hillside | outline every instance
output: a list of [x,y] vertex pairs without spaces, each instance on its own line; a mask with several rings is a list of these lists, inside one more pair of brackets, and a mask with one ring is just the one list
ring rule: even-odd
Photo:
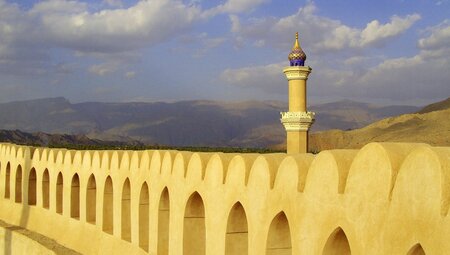
[[[43,99],[6,103],[0,104],[0,129],[9,130],[21,130],[25,132],[43,132],[53,134],[81,134],[93,139],[116,141],[138,141],[148,144],[156,144],[172,146],[210,146],[267,147],[285,142],[285,131],[279,120],[279,112],[287,110],[287,103],[270,101],[225,102],[209,101],[184,101],[169,103],[164,102],[146,103],[109,103],[91,102],[74,104],[63,98],[48,98]],[[312,131],[316,131],[332,129],[354,129],[383,118],[404,113],[416,112],[419,108],[408,106],[395,106],[383,107],[351,101],[342,101],[312,106],[311,109],[317,113],[317,119]]]
[[332,129],[339,129],[343,130],[352,129],[363,127],[378,120],[389,117],[407,113],[412,113],[418,110],[420,108],[413,106],[382,106],[346,100],[336,102],[318,105],[310,107],[310,110],[316,112],[316,121],[312,128],[312,132],[317,131],[322,131]]
[[425,107],[417,113],[411,114],[406,114],[381,120],[362,128],[348,131],[337,130],[333,130],[311,134],[310,139],[310,151],[319,151],[327,149],[346,148],[360,148],[365,144],[371,142],[406,142],[427,143],[434,146],[450,146],[450,110],[449,99],[443,101]]
[[125,141],[104,141],[96,139],[91,139],[84,135],[77,135],[55,134],[49,134],[41,132],[32,133],[28,133],[17,130],[0,130],[0,142],[6,142],[18,144],[28,145],[32,145],[48,147],[60,147],[68,145],[71,147],[80,147],[84,146],[89,147],[96,147],[109,146],[113,147],[126,146],[141,146],[143,145],[139,142],[131,140]]
[[416,113],[427,113],[429,112],[442,110],[449,109],[450,107],[450,97],[445,100],[431,104],[423,108],[419,111]]

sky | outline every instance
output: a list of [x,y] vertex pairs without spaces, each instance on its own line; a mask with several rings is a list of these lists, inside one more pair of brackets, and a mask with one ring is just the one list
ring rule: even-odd
[[343,0],[339,1],[319,0],[315,1],[235,0],[72,0],[0,0],[0,102],[63,96],[73,102],[99,101],[106,102],[204,100],[239,101],[248,100],[287,100],[288,86],[282,70],[289,65],[287,58],[295,39],[295,32],[299,32],[300,43],[307,56],[306,64],[312,68],[308,83],[308,97],[309,105],[346,99],[382,104],[395,104],[422,105],[450,97],[450,0]]

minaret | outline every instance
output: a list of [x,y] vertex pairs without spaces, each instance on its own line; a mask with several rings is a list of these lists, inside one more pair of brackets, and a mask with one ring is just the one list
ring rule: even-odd
[[306,84],[308,76],[312,69],[308,66],[304,66],[306,56],[300,46],[298,39],[298,33],[296,33],[296,38],[295,43],[289,56],[290,66],[283,69],[289,84],[289,112],[281,112],[281,121],[285,128],[287,133],[287,154],[302,153],[306,153],[308,149],[308,131],[310,127],[314,122],[315,114],[307,111],[306,90]]

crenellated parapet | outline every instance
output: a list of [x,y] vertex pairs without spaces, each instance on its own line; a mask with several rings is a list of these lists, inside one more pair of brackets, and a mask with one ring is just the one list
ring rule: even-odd
[[24,227],[55,240],[59,243],[83,254],[280,254],[335,254],[337,248],[341,254],[413,254],[422,249],[427,254],[446,254],[450,249],[449,239],[450,225],[448,213],[450,198],[450,147],[432,147],[425,144],[387,143],[371,143],[358,150],[330,150],[316,154],[244,154],[200,153],[176,151],[80,151],[29,147],[10,144],[0,144],[0,219],[11,224]]

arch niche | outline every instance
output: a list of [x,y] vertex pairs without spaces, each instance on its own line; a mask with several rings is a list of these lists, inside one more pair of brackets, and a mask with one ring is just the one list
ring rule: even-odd
[[139,246],[146,251],[148,251],[149,239],[149,190],[148,186],[146,182],[144,182],[141,188],[139,202]]
[[15,189],[15,202],[18,203],[22,203],[22,167],[19,165],[17,168],[16,172]]
[[415,245],[409,250],[410,251],[406,254],[409,255],[424,255],[426,254],[422,246],[419,243]]
[[70,213],[72,218],[79,219],[80,215],[80,180],[78,174],[76,174],[72,177],[71,186],[71,193],[70,197],[71,205]]
[[37,177],[36,176],[36,172],[35,168],[32,168],[29,173],[28,184],[28,205],[36,205],[37,196],[36,194],[37,188],[36,181]]
[[203,201],[199,193],[195,192],[190,196],[186,205],[185,212],[184,220],[183,251],[183,255],[205,255],[205,215],[204,206]]
[[288,255],[292,254],[292,250],[290,230],[289,223],[287,218],[284,212],[280,212],[272,221],[269,231],[266,247],[266,255]]
[[45,169],[43,173],[42,182],[42,198],[43,206],[45,209],[49,209],[50,193],[50,180],[49,173],[48,169]]
[[346,235],[342,228],[339,227],[333,231],[329,237],[327,241],[323,250],[323,255],[350,255],[351,251],[349,243]]
[[122,239],[131,242],[131,194],[130,189],[131,191],[130,182],[128,178],[124,182],[122,190],[121,211],[121,227],[122,227],[121,231]]
[[163,255],[167,255],[168,253],[169,237],[170,203],[169,198],[169,193],[167,187],[165,187],[161,194],[160,198],[158,214],[158,254]]
[[248,254],[248,230],[246,214],[241,202],[235,203],[230,212],[228,218],[227,228],[226,235],[226,242],[225,253],[226,255],[243,254],[243,255]]
[[96,198],[97,194],[96,189],[96,182],[95,177],[92,173],[88,180],[86,195],[86,219],[88,223],[95,224],[96,222]]
[[57,177],[56,188],[56,211],[58,214],[62,214],[63,210],[63,176],[61,172],[59,172]]

